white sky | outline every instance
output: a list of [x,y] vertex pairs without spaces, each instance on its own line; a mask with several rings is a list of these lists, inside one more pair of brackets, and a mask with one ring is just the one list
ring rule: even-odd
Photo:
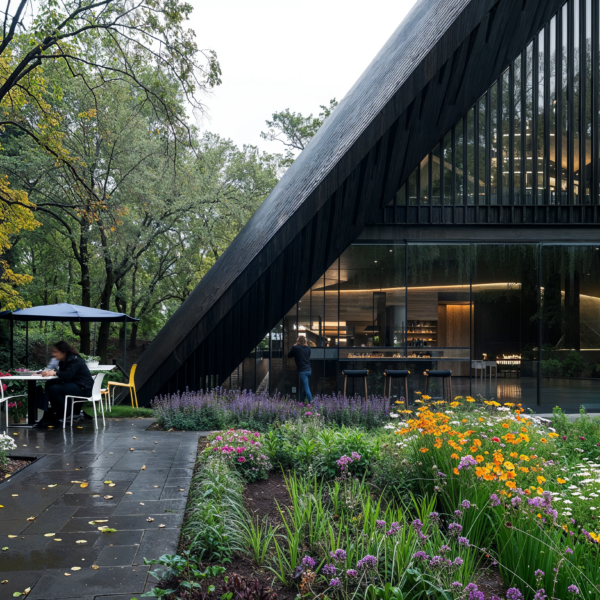
[[339,101],[351,87],[413,6],[416,0],[252,0],[190,0],[194,7],[190,25],[195,31],[199,46],[215,50],[221,63],[223,84],[204,100],[209,115],[199,124],[205,129],[231,139],[238,145],[252,144],[270,152],[283,152],[281,143],[262,141],[259,133],[267,129],[265,122],[275,112],[288,108],[295,112],[318,114],[320,106],[335,97]]

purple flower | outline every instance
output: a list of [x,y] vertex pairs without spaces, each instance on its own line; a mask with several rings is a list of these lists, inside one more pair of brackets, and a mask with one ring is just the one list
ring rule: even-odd
[[472,466],[473,466],[477,465],[477,461],[470,455],[465,455],[467,456],[462,457],[460,461],[458,466],[458,470],[467,469],[467,470]]
[[447,545],[445,544],[441,546],[439,552],[440,550],[440,553],[444,554],[450,551],[450,547]]
[[420,560],[425,561],[429,559],[429,556],[423,551],[419,551],[414,554],[413,553],[413,558],[417,560]]
[[361,455],[356,452],[352,452],[351,457],[353,461],[360,461],[361,459]]
[[516,508],[521,502],[523,500],[518,496],[516,496],[511,499],[512,506]]
[[386,522],[383,520],[377,520],[376,523],[377,528],[380,529],[384,529],[386,526]]
[[534,597],[534,600],[548,600],[548,598],[546,594],[544,589],[541,589],[537,591]]
[[386,535],[390,536],[395,535],[400,532],[401,527],[399,523],[397,522],[393,522],[390,526],[390,530],[386,532]]
[[523,596],[520,591],[516,588],[509,588],[507,591],[506,596],[507,600],[522,600]]
[[329,582],[330,587],[340,587],[342,584],[341,580],[338,578],[333,578],[332,580],[331,578],[330,584]]
[[353,569],[350,569],[346,571],[347,576],[350,577],[355,577],[359,574],[358,573],[357,571]]
[[452,587],[456,589],[459,589],[463,587],[463,584],[457,581],[451,584]]
[[314,569],[316,562],[314,559],[307,555],[304,555],[306,556],[302,559],[301,564],[304,568]]
[[536,578],[536,579],[540,579],[544,577],[545,575],[546,574],[542,571],[538,569],[539,570],[536,570],[534,574]]
[[571,548],[567,547],[565,550],[565,553],[568,554],[573,554],[573,550]]
[[459,537],[458,540],[459,545],[466,546],[464,547],[469,547],[469,540],[465,537]]
[[579,595],[580,591],[578,587],[577,586],[572,584],[573,585],[568,586],[567,591],[572,594],[576,596],[577,595]]
[[463,559],[459,558],[461,557],[456,557],[453,563],[453,566],[457,568],[460,568],[464,563]]
[[455,517],[460,519],[462,516],[462,512],[459,510],[455,510],[454,513]]
[[438,512],[433,512],[428,515],[428,516],[431,521],[435,523],[439,523],[440,521],[440,516]]
[[465,592],[469,592],[468,600],[485,600],[485,596],[483,592],[479,591],[477,585],[473,583],[469,583],[465,588]]
[[340,562],[345,561],[347,557],[346,552],[342,549],[338,549],[334,552],[330,552],[330,555],[332,559],[336,562]]
[[418,519],[415,519],[411,524],[411,525],[415,531],[421,531],[423,527],[423,523]]
[[448,529],[450,534],[453,535],[458,536],[463,531],[463,527],[459,524],[454,522],[449,525]]
[[494,507],[498,506],[500,505],[500,501],[499,497],[495,494],[493,494],[490,496],[491,506]]
[[466,500],[463,500],[461,503],[461,507],[465,509],[467,509],[471,508],[471,504],[470,501]]
[[322,567],[322,573],[325,575],[335,575],[336,573],[336,568],[334,564],[327,564]]
[[362,569],[375,568],[377,565],[377,558],[371,555],[367,555],[357,562],[357,569]]

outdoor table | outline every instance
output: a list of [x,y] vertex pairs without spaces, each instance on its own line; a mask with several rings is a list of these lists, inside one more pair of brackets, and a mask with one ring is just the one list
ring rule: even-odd
[[27,423],[25,424],[12,424],[11,427],[35,427],[37,417],[36,398],[36,386],[38,381],[46,381],[58,378],[56,376],[44,377],[40,375],[18,376],[0,376],[0,385],[2,385],[2,380],[11,381],[20,380],[24,380],[28,382],[27,397],[28,406]]

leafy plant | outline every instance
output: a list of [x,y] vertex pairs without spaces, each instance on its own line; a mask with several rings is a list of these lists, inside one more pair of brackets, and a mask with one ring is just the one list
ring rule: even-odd
[[564,360],[562,364],[562,375],[565,377],[580,377],[586,367],[586,363],[580,353],[575,351],[571,351]]
[[556,359],[549,359],[545,360],[542,360],[542,375],[545,377],[557,377],[561,376],[562,372],[562,366],[560,361]]
[[0,468],[8,463],[8,453],[13,450],[14,450],[18,447],[12,438],[6,434],[0,432]]

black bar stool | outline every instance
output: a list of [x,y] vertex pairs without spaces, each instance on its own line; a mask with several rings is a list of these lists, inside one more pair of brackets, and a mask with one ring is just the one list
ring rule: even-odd
[[390,398],[392,397],[392,382],[394,379],[399,380],[404,379],[404,389],[405,407],[408,408],[408,376],[411,372],[407,370],[390,370],[386,369],[384,372],[384,398],[386,395],[386,387],[387,389],[387,397]]
[[[437,399],[448,400],[446,401],[451,402],[453,398],[452,393],[452,384],[451,380],[452,372],[451,370],[442,370],[436,371],[432,370],[430,371],[426,371],[424,374],[426,378],[426,385],[425,394],[428,395],[429,386],[430,378],[433,377],[442,378],[442,397]],[[448,394],[449,400],[446,399],[446,392]]]
[[344,397],[346,396],[347,382],[347,378],[363,378],[364,385],[365,401],[368,397],[367,386],[367,377],[370,371],[366,370],[345,370],[341,372],[344,376],[344,386],[343,391]]

